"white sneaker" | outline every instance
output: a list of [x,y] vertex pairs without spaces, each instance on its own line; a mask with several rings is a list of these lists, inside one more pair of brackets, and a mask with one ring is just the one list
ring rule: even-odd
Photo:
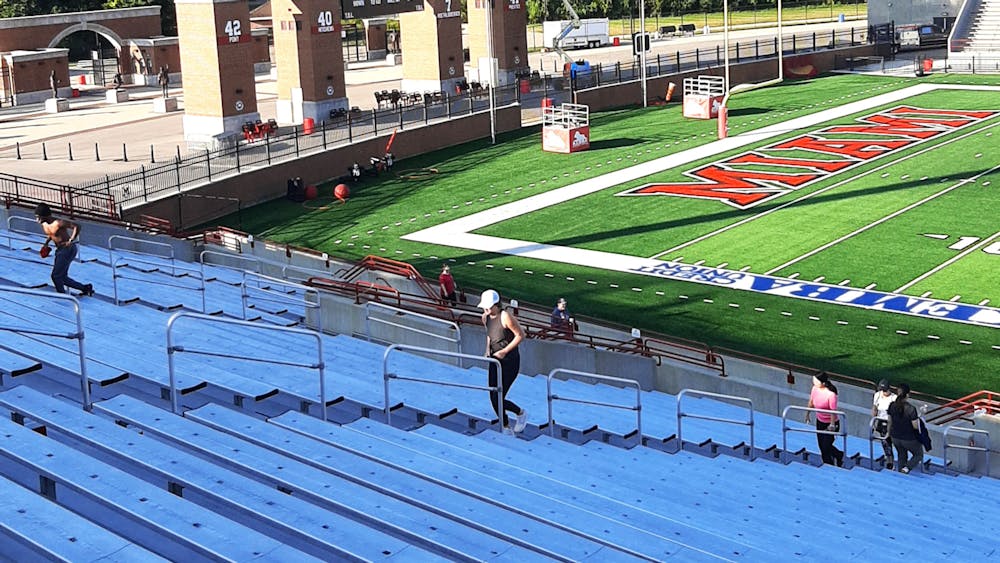
[[527,423],[527,410],[522,410],[522,412],[516,416],[515,421],[513,428],[513,432],[518,433],[522,432],[525,428]]
[[504,426],[502,430],[502,434],[505,435],[509,436],[513,436],[515,435],[514,431],[511,427],[507,426]]

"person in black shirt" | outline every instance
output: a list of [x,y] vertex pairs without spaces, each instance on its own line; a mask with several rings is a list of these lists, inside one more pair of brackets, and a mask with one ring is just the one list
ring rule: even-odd
[[897,459],[900,472],[907,474],[922,463],[923,455],[923,447],[919,440],[919,425],[917,409],[908,402],[910,387],[905,383],[901,383],[898,387],[897,399],[888,408],[889,422],[889,434],[897,453]]

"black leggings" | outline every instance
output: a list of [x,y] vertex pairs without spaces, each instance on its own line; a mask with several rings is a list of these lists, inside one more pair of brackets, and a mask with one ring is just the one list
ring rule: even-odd
[[[491,391],[490,396],[491,405],[498,417],[502,418],[503,425],[508,426],[508,420],[507,411],[513,412],[518,415],[523,411],[518,405],[506,399],[507,394],[518,375],[520,363],[519,349],[515,348],[503,358],[498,358],[501,366],[502,380],[503,412],[497,412],[498,395],[496,391]],[[489,368],[489,380],[488,385],[493,387],[497,386],[497,376],[495,364],[490,363]]]
[[[817,434],[817,439],[823,463],[833,465],[842,465],[843,453],[834,445],[836,436],[831,434]],[[830,423],[823,422],[817,419],[816,422],[816,429],[821,431],[829,429]]]

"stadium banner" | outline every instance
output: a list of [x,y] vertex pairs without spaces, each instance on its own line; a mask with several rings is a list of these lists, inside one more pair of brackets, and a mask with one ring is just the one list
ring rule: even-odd
[[1000,328],[1000,309],[849,287],[788,279],[763,275],[667,261],[658,261],[628,269],[632,272],[676,280],[719,286],[771,295],[809,300],[960,322],[996,328]]

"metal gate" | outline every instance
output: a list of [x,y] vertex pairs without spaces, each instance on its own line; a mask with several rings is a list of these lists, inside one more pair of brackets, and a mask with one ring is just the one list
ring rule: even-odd
[[6,67],[0,67],[0,107],[12,106],[13,104],[14,93],[10,73],[10,69]]
[[362,61],[367,60],[366,31],[364,25],[356,22],[344,23],[342,30],[342,37],[343,57],[345,62],[358,61]]
[[112,82],[115,76],[119,71],[118,51],[111,49],[91,50],[91,56],[93,83],[97,85],[104,85]]

